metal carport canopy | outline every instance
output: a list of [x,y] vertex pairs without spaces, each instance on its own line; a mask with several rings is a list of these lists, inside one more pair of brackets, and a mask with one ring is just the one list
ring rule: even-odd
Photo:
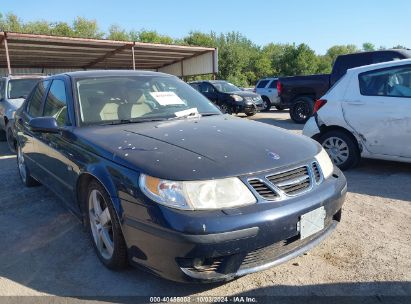
[[181,77],[205,74],[216,74],[218,70],[217,49],[211,48],[187,46],[158,44],[135,42],[53,36],[7,32],[0,32],[0,69],[6,69],[10,75],[14,69],[23,68],[27,69],[38,68],[45,70],[58,69],[77,69],[81,70],[88,69],[140,69],[160,71],[176,75]]

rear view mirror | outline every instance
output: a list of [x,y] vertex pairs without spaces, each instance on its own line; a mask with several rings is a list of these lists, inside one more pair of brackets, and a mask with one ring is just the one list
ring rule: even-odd
[[37,117],[39,118],[34,118],[30,120],[29,125],[30,129],[34,132],[49,133],[59,133],[59,127],[55,118],[53,117]]

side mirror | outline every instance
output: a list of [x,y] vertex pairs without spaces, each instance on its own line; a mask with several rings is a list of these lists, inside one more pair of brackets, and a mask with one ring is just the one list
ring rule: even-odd
[[49,133],[59,133],[60,130],[56,120],[54,117],[36,117],[38,118],[33,118],[29,121],[29,125],[30,129],[34,132]]

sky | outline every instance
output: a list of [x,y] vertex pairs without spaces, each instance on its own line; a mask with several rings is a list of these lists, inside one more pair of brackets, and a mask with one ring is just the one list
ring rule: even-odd
[[377,46],[392,47],[399,44],[411,48],[411,0],[339,0],[229,0],[145,0],[68,0],[0,0],[0,12],[4,14],[11,12],[20,17],[24,22],[38,20],[71,22],[78,16],[97,20],[101,30],[107,31],[111,24],[115,24],[127,30],[154,30],[175,38],[182,38],[190,32],[196,30],[207,32],[213,31],[217,33],[233,31],[238,31],[258,45],[264,45],[270,43],[306,43],[319,54],[324,54],[330,46],[338,44],[355,44],[360,47],[364,42],[370,42]]

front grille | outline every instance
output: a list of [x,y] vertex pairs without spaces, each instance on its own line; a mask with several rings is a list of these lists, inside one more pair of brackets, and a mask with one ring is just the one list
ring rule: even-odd
[[277,198],[278,196],[279,195],[272,190],[264,183],[258,179],[248,180],[249,183],[260,196],[268,200],[272,200]]
[[271,183],[288,195],[295,195],[304,191],[310,187],[311,181],[308,166],[303,166],[298,168],[266,177]]
[[313,169],[313,173],[316,183],[319,183],[321,179],[321,174],[319,168],[319,166],[315,161],[312,165]]
[[326,218],[326,220],[324,229],[311,236],[301,240],[299,234],[282,241],[273,244],[262,248],[257,249],[248,253],[245,257],[240,267],[240,270],[252,268],[260,266],[274,261],[294,251],[295,250],[304,246],[323,234],[330,226],[332,222],[332,217]]

